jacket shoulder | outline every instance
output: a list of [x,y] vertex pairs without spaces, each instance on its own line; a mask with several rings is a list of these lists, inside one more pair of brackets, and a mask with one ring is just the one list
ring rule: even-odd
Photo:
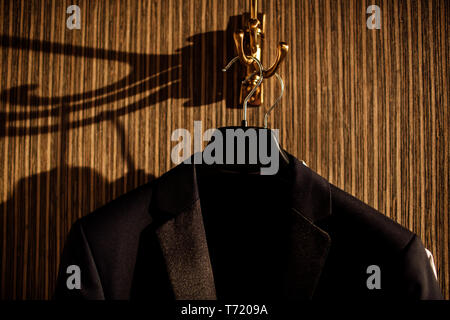
[[77,220],[87,235],[94,234],[109,234],[118,236],[118,233],[125,232],[132,232],[136,227],[145,226],[151,223],[152,219],[149,210],[153,192],[155,180],[152,181],[122,195],[83,217]]
[[330,184],[332,207],[332,217],[333,225],[339,225],[339,229],[346,233],[348,237],[359,240],[366,244],[372,244],[377,247],[398,252],[404,249],[416,235],[409,230],[372,207],[334,185]]
[[93,296],[99,299],[128,299],[130,293],[140,240],[145,230],[151,223],[152,219],[149,211],[149,207],[152,197],[153,183],[148,183],[129,192],[108,203],[76,221],[66,242],[60,269],[64,271],[68,264],[75,264],[80,266],[87,277],[83,284],[89,289],[83,296]]

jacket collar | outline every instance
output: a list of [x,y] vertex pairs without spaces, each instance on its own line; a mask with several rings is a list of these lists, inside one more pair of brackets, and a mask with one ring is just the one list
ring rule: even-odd
[[[157,210],[153,211],[153,217],[157,223],[156,233],[159,240],[174,294],[176,299],[216,299],[214,280],[202,216],[196,174],[196,166],[183,163],[163,175],[158,181],[155,187],[154,199]],[[290,235],[290,255],[285,276],[283,297],[294,299],[311,298],[314,292],[324,265],[330,244],[330,236],[315,224],[331,214],[331,195],[329,183],[294,157],[288,154],[290,159],[289,178],[292,185],[292,206],[291,210],[292,220]]]

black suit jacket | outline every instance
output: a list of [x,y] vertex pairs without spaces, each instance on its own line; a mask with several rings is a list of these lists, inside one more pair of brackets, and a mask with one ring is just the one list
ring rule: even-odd
[[[246,175],[214,175],[196,165],[181,164],[154,181],[122,196],[76,222],[69,233],[62,256],[54,298],[115,299],[205,299],[230,298],[347,299],[351,298],[442,299],[441,293],[420,239],[414,234],[362,202],[331,184],[290,155],[291,162],[279,185],[275,177],[250,177]],[[81,272],[81,289],[68,289],[65,282],[69,276],[66,272],[68,265],[79,265]],[[367,279],[372,275],[366,270],[373,265],[379,266],[381,289],[368,289]],[[268,188],[266,182],[274,187]]]

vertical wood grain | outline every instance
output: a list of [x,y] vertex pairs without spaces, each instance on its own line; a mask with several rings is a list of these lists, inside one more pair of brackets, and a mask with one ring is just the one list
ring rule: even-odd
[[[81,11],[81,30],[66,29],[66,8],[73,2],[34,0],[30,1],[5,1],[0,4],[0,165],[1,299],[49,299],[52,294],[62,247],[70,227],[74,221],[122,194],[159,176],[174,166],[170,158],[172,148],[171,133],[179,127],[193,132],[195,120],[202,120],[203,129],[238,124],[241,118],[241,109],[235,107],[239,90],[238,64],[224,74],[220,70],[233,56],[229,18],[248,10],[248,2],[235,0],[104,1],[78,0]],[[280,129],[283,147],[331,182],[361,199],[419,235],[427,248],[433,253],[443,294],[450,300],[449,243],[449,53],[450,3],[444,0],[369,1],[365,0],[260,1],[260,9],[266,13],[266,30],[263,62],[267,65],[274,60],[276,42],[285,40],[291,48],[279,71],[286,84],[286,91],[281,103],[269,117],[269,126]],[[261,124],[265,111],[280,93],[276,79],[265,80],[264,107],[248,109],[250,124]],[[376,3],[381,9],[381,30],[368,30],[366,7]]]

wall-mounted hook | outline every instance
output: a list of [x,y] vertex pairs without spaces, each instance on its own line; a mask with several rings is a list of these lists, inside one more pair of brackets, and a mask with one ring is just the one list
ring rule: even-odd
[[[240,103],[243,103],[243,101],[250,91],[255,87],[259,80],[258,70],[258,66],[252,57],[256,58],[258,61],[262,61],[262,51],[265,28],[265,14],[257,13],[257,0],[250,0],[250,13],[243,14],[242,19],[242,23],[243,29],[239,30],[233,34],[237,54],[245,67],[245,73],[242,78],[249,79],[241,85],[240,98]],[[263,70],[263,78],[267,78],[273,76],[277,70],[280,64],[284,59],[288,51],[288,45],[283,42],[279,42],[277,49],[277,56],[275,62],[268,68]],[[249,105],[259,106],[263,101],[263,87],[261,84],[249,101]]]

